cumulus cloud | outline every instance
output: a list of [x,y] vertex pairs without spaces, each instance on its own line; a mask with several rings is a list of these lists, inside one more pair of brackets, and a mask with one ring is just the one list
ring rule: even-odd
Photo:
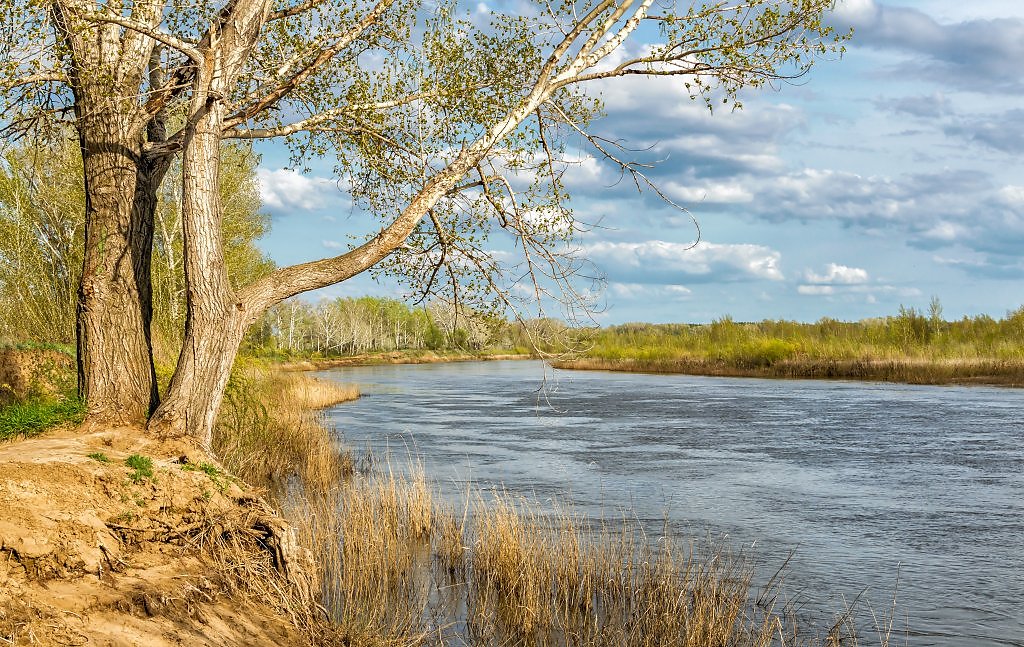
[[625,283],[613,282],[608,284],[607,289],[608,294],[618,299],[629,300],[635,300],[639,299],[651,301],[656,300],[682,301],[691,297],[693,290],[681,285],[655,285],[639,283]]
[[689,283],[752,281],[759,280],[781,281],[784,277],[779,267],[781,256],[780,252],[764,246],[749,244],[719,244],[704,242],[693,245],[657,240],[639,242],[597,242],[583,245],[581,251],[601,269],[606,272],[609,282],[668,285],[681,285]]
[[797,288],[797,293],[806,296],[817,296],[865,299],[869,302],[875,302],[878,296],[891,295],[901,298],[915,298],[923,295],[920,289],[912,287],[877,284],[849,285],[817,285],[799,284]]
[[327,204],[333,192],[337,195],[334,182],[327,178],[306,176],[289,169],[281,169],[273,170],[261,167],[256,170],[260,188],[260,196],[265,206],[277,210],[311,210],[323,207]]
[[684,185],[675,181],[668,181],[662,185],[663,192],[674,200],[683,204],[706,203],[718,204],[747,203],[753,201],[753,194],[742,184],[736,181],[728,182],[696,182],[691,185]]
[[872,0],[844,0],[837,5],[832,18],[839,28],[855,27],[853,46],[865,46],[903,51],[914,56],[913,60],[901,66],[901,71],[915,76],[982,92],[1024,93],[1024,71],[1018,63],[1024,59],[1024,20],[1017,18],[975,19],[943,24],[920,10],[908,7],[888,6]]
[[868,271],[861,268],[850,267],[834,263],[829,263],[826,267],[824,272],[820,274],[814,272],[810,270],[806,271],[804,277],[807,283],[828,285],[835,284],[850,285],[867,283],[869,279]]

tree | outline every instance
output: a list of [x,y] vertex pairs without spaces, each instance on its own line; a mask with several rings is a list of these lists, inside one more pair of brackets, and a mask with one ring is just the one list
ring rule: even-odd
[[[85,218],[81,152],[74,141],[67,137],[50,142],[24,143],[8,150],[0,165],[0,338],[19,340],[42,340],[67,344],[75,344],[75,308],[81,272]],[[269,228],[269,218],[260,212],[255,155],[246,147],[230,145],[223,150],[224,162],[219,191],[226,205],[224,223],[227,270],[233,285],[248,283],[270,272],[274,265],[254,244]],[[180,223],[180,164],[171,165],[166,183],[162,186],[154,216],[155,237],[151,272],[155,283],[153,311],[153,339],[163,341],[164,353],[177,355],[185,313],[184,285]]]
[[19,147],[7,151],[0,167],[0,337],[39,339],[70,345],[75,343],[75,309],[82,262],[82,242],[84,234],[84,197],[81,189],[82,173],[81,156],[70,141],[64,140],[44,148]]
[[[647,179],[619,148],[587,130],[600,105],[582,90],[585,83],[635,76],[679,76],[694,99],[729,105],[741,89],[802,75],[819,55],[838,50],[840,40],[822,20],[833,0],[772,0],[654,7],[653,0],[602,0],[583,4],[537,1],[529,15],[494,14],[486,27],[460,17],[454,2],[420,6],[413,0],[382,0],[372,5],[326,0],[229,0],[221,6],[185,1],[95,5],[81,0],[6,0],[9,53],[5,64],[9,129],[39,129],[55,117],[74,120],[83,150],[87,221],[79,319],[81,380],[93,420],[139,421],[152,409],[148,428],[163,435],[188,434],[205,446],[244,330],[268,308],[295,294],[331,285],[374,267],[403,276],[426,298],[448,290],[454,300],[464,291],[489,291],[500,305],[511,306],[521,282],[535,300],[556,289],[570,301],[583,297],[571,281],[580,267],[564,245],[580,228],[565,202],[562,153],[568,136],[580,138],[643,187]],[[286,138],[298,164],[309,154],[335,154],[340,185],[382,222],[364,242],[332,258],[279,269],[245,286],[233,286],[227,276],[223,240],[223,205],[216,194],[223,140]],[[173,156],[181,152],[182,230],[187,309],[183,348],[166,398],[156,407],[149,333],[151,314],[150,266],[155,195]],[[512,265],[487,252],[487,235],[499,231],[514,238],[521,257]],[[169,131],[167,113],[181,109],[183,127]]]

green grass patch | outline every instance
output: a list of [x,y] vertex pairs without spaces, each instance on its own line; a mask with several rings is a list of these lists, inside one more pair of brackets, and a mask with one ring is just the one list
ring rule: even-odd
[[84,418],[86,410],[85,403],[76,397],[69,397],[59,400],[35,398],[9,405],[0,409],[0,441],[8,440],[21,436],[25,437],[37,435],[52,427],[62,424],[79,424]]
[[24,351],[45,350],[59,352],[72,357],[76,357],[76,351],[75,347],[71,345],[51,342],[29,341],[19,341],[15,342],[0,342],[0,350],[11,350]]
[[182,470],[188,472],[200,472],[205,473],[221,492],[225,490],[231,479],[231,477],[222,470],[209,463],[201,463],[197,464],[188,463],[181,466]]
[[153,476],[153,462],[151,458],[137,454],[133,454],[125,460],[125,465],[134,471],[128,477],[135,483],[139,483],[146,479],[151,479]]
[[111,462],[111,459],[101,452],[94,452],[86,455],[89,458],[98,461],[98,462],[107,463]]

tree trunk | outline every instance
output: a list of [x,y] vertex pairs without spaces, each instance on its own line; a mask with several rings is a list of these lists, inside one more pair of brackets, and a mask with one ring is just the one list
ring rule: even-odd
[[[83,159],[86,201],[85,249],[77,307],[77,334],[79,393],[87,402],[89,421],[105,424],[142,424],[158,402],[151,348],[152,291],[150,273],[156,191],[163,173],[142,155],[145,135],[136,98],[153,43],[132,30],[124,32],[116,25],[93,25],[78,18],[82,7],[77,3],[58,1],[51,4],[55,40],[68,48],[67,71],[75,97],[76,122]],[[158,4],[145,5],[132,15],[144,24],[158,24],[162,11]]]
[[80,134],[86,182],[86,221],[84,262],[78,300],[78,356],[79,390],[87,403],[89,420],[106,424],[143,424],[158,401],[151,347],[150,324],[152,316],[152,295],[150,269],[156,189],[153,176],[139,168],[142,162],[141,139],[130,124],[131,118],[102,111],[80,121]]
[[232,366],[246,329],[260,313],[250,314],[236,296],[230,284],[225,265],[222,233],[223,213],[219,190],[221,135],[224,106],[216,97],[198,90],[193,98],[193,114],[198,116],[186,138],[182,161],[182,213],[184,262],[187,313],[183,346],[166,397],[150,419],[149,430],[164,437],[190,437],[203,448],[210,450],[215,418],[223,397]]

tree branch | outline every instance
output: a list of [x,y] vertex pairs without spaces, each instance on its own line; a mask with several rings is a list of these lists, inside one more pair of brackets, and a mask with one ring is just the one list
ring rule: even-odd
[[45,71],[21,77],[0,80],[0,88],[7,90],[16,87],[51,82],[64,83],[68,83],[69,79],[64,73],[57,71]]
[[225,120],[225,127],[232,128],[247,121],[285,97],[314,73],[324,64],[350,45],[379,19],[395,0],[380,0],[376,6],[347,32],[329,46],[322,49],[310,62],[250,106],[239,110]]
[[268,16],[268,21],[278,20],[298,15],[318,6],[326,0],[306,0],[305,2],[273,12]]
[[203,57],[196,44],[188,42],[175,36],[130,19],[98,12],[85,12],[78,17],[88,22],[114,24],[149,37],[182,53],[199,65],[203,62]]

